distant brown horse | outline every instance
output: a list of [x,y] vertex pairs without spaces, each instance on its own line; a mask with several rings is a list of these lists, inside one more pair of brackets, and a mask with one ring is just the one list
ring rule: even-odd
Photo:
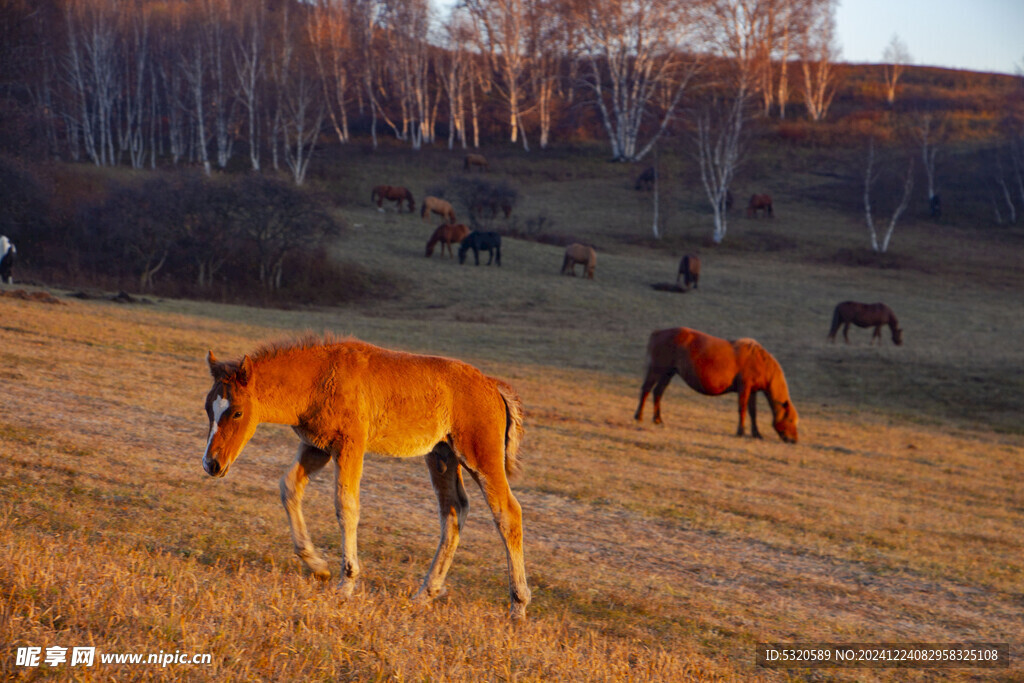
[[371,195],[371,202],[375,201],[378,207],[382,209],[384,200],[391,200],[396,202],[399,212],[401,212],[402,202],[407,201],[410,214],[414,211],[415,203],[412,194],[407,188],[399,186],[380,185],[373,188]]
[[489,213],[490,217],[496,217],[500,208],[506,219],[510,217],[513,208],[511,203],[506,201],[488,200],[478,200],[472,207],[471,211],[482,218]]
[[566,247],[564,255],[561,273],[567,275],[575,276],[575,265],[582,264],[585,268],[584,274],[587,279],[594,279],[596,264],[596,253],[593,248],[577,243],[572,243]]
[[756,218],[759,210],[764,211],[764,215],[768,217],[773,217],[773,205],[771,196],[766,194],[755,194],[751,196],[746,212],[748,218]]
[[522,511],[507,482],[518,467],[517,454],[523,434],[521,401],[512,387],[458,360],[390,351],[360,341],[306,338],[293,344],[267,346],[234,362],[218,362],[211,351],[207,359],[214,382],[204,402],[209,421],[209,437],[201,464],[210,476],[223,477],[261,423],[289,424],[301,440],[294,464],[280,481],[281,496],[290,524],[295,552],[318,578],[330,579],[331,571],[310,540],[300,505],[310,476],[333,461],[335,473],[335,509],[341,528],[341,598],[352,595],[360,570],[357,552],[360,483],[365,451],[400,457],[424,456],[439,504],[441,533],[439,546],[416,599],[429,600],[441,593],[469,507],[461,470],[465,467],[480,486],[505,545],[513,618],[524,618],[531,593],[524,573]]
[[890,327],[893,344],[902,345],[902,331],[899,327],[897,319],[892,310],[885,304],[880,302],[869,304],[851,301],[844,301],[835,306],[831,327],[827,338],[834,343],[836,334],[840,326],[843,326],[843,338],[849,344],[848,331],[851,323],[861,327],[874,327],[871,343],[877,338],[880,346],[882,342],[881,335],[881,327],[886,324]]
[[451,245],[460,242],[470,233],[470,229],[464,224],[443,224],[436,229],[426,244],[426,257],[431,257],[435,246],[439,241],[441,244],[440,252],[442,257],[446,246],[450,257],[454,257],[453,251]]
[[680,278],[682,278],[684,286],[688,288],[692,285],[692,287],[697,289],[701,270],[701,265],[699,257],[691,254],[683,255],[679,265],[676,283],[678,286]]
[[448,224],[456,222],[456,214],[451,204],[443,199],[431,196],[426,196],[423,201],[421,211],[421,216],[424,220],[428,220],[430,213],[435,213],[447,220]]
[[756,392],[764,391],[774,415],[773,426],[784,442],[797,443],[798,414],[791,401],[783,371],[776,360],[762,346],[752,339],[725,340],[686,328],[672,328],[653,332],[650,336],[647,348],[647,367],[635,419],[641,422],[645,399],[654,387],[654,423],[661,424],[660,405],[662,395],[674,374],[678,373],[691,388],[702,394],[715,396],[734,391],[739,393],[739,417],[738,436],[744,435],[744,415],[748,410],[751,420],[751,433],[754,438],[761,438],[756,422]]
[[480,154],[471,153],[466,155],[464,159],[464,170],[470,170],[471,167],[479,167],[482,171],[490,169],[488,163],[484,156]]

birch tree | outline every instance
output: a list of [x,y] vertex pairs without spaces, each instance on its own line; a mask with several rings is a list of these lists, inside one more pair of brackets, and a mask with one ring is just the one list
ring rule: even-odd
[[441,49],[434,52],[434,67],[448,103],[449,119],[448,149],[453,149],[456,136],[463,150],[467,148],[466,124],[467,90],[474,88],[472,57],[467,48],[472,41],[472,25],[462,13],[453,10],[442,27],[443,40]]
[[482,52],[487,56],[491,71],[499,76],[491,82],[498,91],[507,107],[510,140],[514,145],[521,137],[524,149],[529,149],[525,128],[522,120],[526,82],[530,65],[527,44],[529,33],[529,0],[463,0],[463,5],[476,24]]
[[798,43],[798,51],[803,78],[802,93],[808,116],[813,121],[820,121],[826,117],[836,90],[836,77],[835,62],[839,56],[839,50],[835,41],[835,19],[834,14],[835,0],[826,0],[815,7],[815,12],[803,28]]
[[[580,34],[583,66],[582,85],[590,93],[590,102],[599,112],[602,124],[611,146],[613,159],[620,161],[636,161],[647,155],[674,118],[681,99],[698,66],[693,49],[694,17],[692,4],[681,0],[582,0],[573,5],[573,19]],[[645,131],[644,124],[650,120],[652,129]]]
[[323,94],[324,102],[331,125],[339,142],[345,144],[350,138],[348,112],[352,77],[351,66],[355,62],[352,48],[350,19],[345,4],[333,0],[318,0],[309,16],[308,30]]
[[897,34],[893,34],[883,53],[884,75],[887,102],[890,106],[894,104],[898,83],[907,65],[911,63],[911,56],[906,45]]
[[266,74],[263,54],[266,25],[266,14],[264,2],[243,3],[239,6],[237,15],[239,24],[231,52],[236,78],[236,97],[245,111],[246,115],[250,165],[253,170],[259,171],[261,167],[260,146],[260,101],[265,85]]
[[81,138],[87,156],[97,167],[115,164],[113,129],[113,113],[120,86],[120,73],[116,41],[117,3],[100,0],[70,0],[65,12],[68,43],[65,67],[66,78],[74,98],[74,114],[70,117]]
[[899,202],[890,217],[884,233],[880,239],[874,222],[871,195],[872,189],[879,175],[876,165],[874,138],[869,140],[864,178],[863,200],[865,213],[865,218],[872,250],[878,253],[886,253],[897,223],[908,206],[913,188],[913,157],[909,155],[907,169],[904,175],[902,192]]

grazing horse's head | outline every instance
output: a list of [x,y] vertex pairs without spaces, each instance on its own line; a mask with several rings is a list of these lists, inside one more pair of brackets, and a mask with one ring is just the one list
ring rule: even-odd
[[210,428],[207,446],[202,461],[204,469],[209,475],[220,477],[225,475],[233,462],[253,435],[259,423],[250,393],[249,382],[252,377],[252,361],[246,355],[240,363],[218,362],[210,351],[207,357],[214,383],[206,398],[205,408],[210,421]]
[[773,427],[785,443],[797,443],[798,439],[798,431],[797,427],[798,419],[798,415],[795,407],[789,399],[781,402],[776,408],[773,423]]
[[894,344],[898,345],[902,345],[903,341],[902,334],[902,329],[897,327],[893,327],[891,331]]

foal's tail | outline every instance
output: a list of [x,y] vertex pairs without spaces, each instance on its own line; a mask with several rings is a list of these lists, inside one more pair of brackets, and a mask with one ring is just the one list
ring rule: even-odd
[[505,446],[505,470],[508,477],[512,478],[522,470],[522,465],[518,457],[518,452],[524,433],[521,401],[516,391],[508,384],[501,380],[496,380],[497,388],[505,405],[506,413]]

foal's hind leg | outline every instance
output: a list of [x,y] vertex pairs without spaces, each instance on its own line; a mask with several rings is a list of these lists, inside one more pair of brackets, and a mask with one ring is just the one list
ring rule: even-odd
[[460,465],[453,451],[447,443],[440,443],[425,458],[438,501],[441,530],[440,542],[428,573],[414,599],[428,600],[443,594],[445,578],[453,559],[459,540],[459,536],[469,509],[469,502],[463,485]]
[[280,488],[281,498],[289,520],[295,552],[318,579],[326,580],[330,578],[331,574],[327,563],[316,551],[309,537],[301,507],[304,490],[310,475],[323,468],[330,459],[329,454],[308,444],[300,444],[294,465],[280,480]]
[[470,472],[480,487],[491,510],[496,527],[504,542],[507,556],[511,605],[510,614],[513,619],[525,619],[527,606],[531,600],[531,592],[527,584],[523,548],[523,531],[521,507],[510,489],[504,467],[504,449],[499,437],[495,439],[481,439],[473,452],[464,454]]

